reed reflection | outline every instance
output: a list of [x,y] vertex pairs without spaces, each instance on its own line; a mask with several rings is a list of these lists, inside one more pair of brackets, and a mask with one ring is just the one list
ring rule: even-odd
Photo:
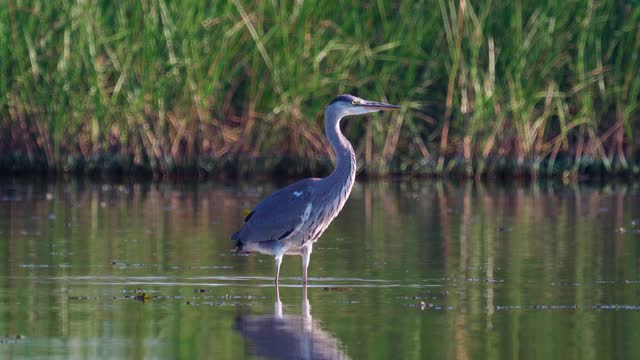
[[[423,358],[427,352],[435,358],[514,358],[534,352],[545,358],[639,358],[640,344],[636,341],[640,319],[640,184],[564,184],[547,181],[523,184],[455,183],[440,181],[374,182],[356,184],[351,198],[315,253],[313,282],[358,285],[347,291],[313,299],[315,315],[325,323],[314,322],[305,296],[300,312],[296,304],[290,307],[300,316],[284,315],[278,295],[275,313],[264,316],[246,314],[236,320],[236,309],[246,303],[272,303],[272,261],[257,256],[249,260],[232,256],[229,235],[241,224],[243,211],[275,188],[275,184],[153,183],[32,182],[0,178],[0,250],[4,255],[0,269],[0,320],[2,334],[25,335],[24,357],[37,356],[49,347],[34,347],[33,339],[65,339],[54,346],[63,358],[94,358],[107,353],[114,357],[185,358],[253,358],[252,353],[236,354],[247,342],[254,353],[285,357]],[[120,299],[140,288],[159,298],[144,304]],[[298,279],[300,266],[293,261],[283,267],[285,277]],[[0,348],[0,358],[15,358],[16,347]],[[437,306],[421,310],[412,305],[421,301]],[[196,293],[207,282],[217,283]]]
[[254,315],[242,314],[236,318],[234,329],[244,337],[252,354],[271,359],[350,359],[344,350],[343,344],[329,332],[323,329],[319,323],[313,320],[307,294],[307,287],[303,286],[303,294],[301,307],[302,315],[284,315],[278,287],[276,286],[276,297],[273,315]]

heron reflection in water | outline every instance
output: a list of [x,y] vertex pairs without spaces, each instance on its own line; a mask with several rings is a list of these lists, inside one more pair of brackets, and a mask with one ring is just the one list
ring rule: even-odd
[[341,342],[330,333],[322,329],[319,323],[312,319],[311,308],[307,296],[307,287],[303,286],[302,315],[283,315],[282,304],[279,293],[277,285],[274,315],[241,315],[236,318],[235,329],[240,332],[247,341],[252,353],[257,356],[273,359],[349,359]]
[[258,252],[274,256],[276,268],[275,275],[275,283],[278,284],[280,266],[284,255],[302,255],[303,283],[307,284],[307,272],[313,245],[319,238],[343,207],[350,193],[355,180],[356,166],[356,156],[351,144],[340,131],[340,122],[344,117],[401,108],[399,106],[366,100],[350,95],[339,95],[325,108],[325,134],[336,155],[336,163],[334,171],[328,177],[305,179],[285,187],[273,193],[261,201],[245,218],[245,224],[240,230],[232,235],[237,253],[245,253]]

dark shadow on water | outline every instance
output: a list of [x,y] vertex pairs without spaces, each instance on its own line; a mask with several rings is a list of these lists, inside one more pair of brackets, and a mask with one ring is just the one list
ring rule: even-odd
[[284,315],[282,303],[279,294],[279,290],[276,286],[276,296],[274,314],[260,315],[240,314],[236,319],[233,329],[240,333],[247,342],[248,350],[254,355],[271,359],[349,359],[341,342],[329,332],[323,329],[319,323],[312,318],[310,305],[307,296],[307,287],[303,287],[303,294],[301,307],[302,315]]

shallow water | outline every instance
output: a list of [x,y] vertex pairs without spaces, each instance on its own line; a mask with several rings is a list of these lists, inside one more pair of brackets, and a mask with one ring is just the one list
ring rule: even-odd
[[102,184],[79,181],[42,182],[7,178],[0,180],[0,358],[160,358],[351,358],[355,359],[462,358],[539,358],[544,359],[639,358],[640,354],[640,186],[631,184],[591,185],[562,185],[550,183],[507,185],[438,182],[432,181],[357,183],[343,211],[317,244],[312,256],[307,300],[300,284],[301,258],[284,257],[279,305],[273,285],[273,258],[261,255],[233,256],[230,235],[240,227],[245,213],[277,185],[203,183],[195,184]]

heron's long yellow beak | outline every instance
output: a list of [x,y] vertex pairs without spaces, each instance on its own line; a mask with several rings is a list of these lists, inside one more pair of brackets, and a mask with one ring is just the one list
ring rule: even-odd
[[379,102],[369,101],[368,101],[358,105],[365,107],[382,110],[396,110],[401,108],[400,106]]

